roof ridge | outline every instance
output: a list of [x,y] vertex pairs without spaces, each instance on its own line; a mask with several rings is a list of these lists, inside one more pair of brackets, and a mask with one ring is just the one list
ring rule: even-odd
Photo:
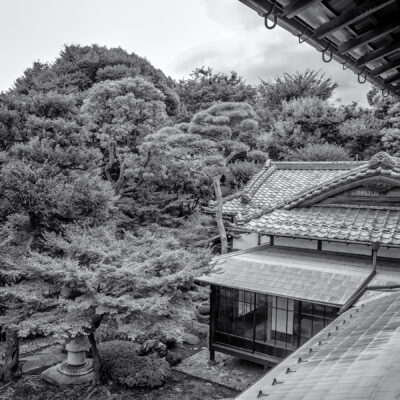
[[341,169],[352,169],[358,167],[356,166],[364,165],[368,163],[368,161],[274,161],[273,164],[279,169],[318,169],[325,170],[334,169],[332,170]]

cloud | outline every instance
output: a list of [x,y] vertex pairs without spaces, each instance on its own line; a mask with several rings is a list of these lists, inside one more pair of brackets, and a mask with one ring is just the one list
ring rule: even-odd
[[212,41],[202,45],[194,47],[178,55],[169,66],[173,75],[181,76],[187,76],[194,68],[202,66],[210,66],[216,71],[228,72],[234,69],[250,83],[258,83],[260,79],[269,80],[286,72],[290,73],[307,70],[307,68],[319,70],[339,84],[339,87],[334,94],[335,98],[341,98],[344,103],[356,101],[365,106],[367,105],[366,94],[370,88],[369,84],[362,85],[358,84],[356,75],[349,70],[343,71],[341,65],[334,61],[328,64],[323,62],[321,54],[308,44],[299,44],[296,37],[282,28],[278,27],[271,31],[266,30],[263,24],[263,20],[252,10],[238,2],[228,7],[226,0],[215,2],[204,0],[204,4],[210,17],[221,24],[231,29],[232,35],[228,39]]

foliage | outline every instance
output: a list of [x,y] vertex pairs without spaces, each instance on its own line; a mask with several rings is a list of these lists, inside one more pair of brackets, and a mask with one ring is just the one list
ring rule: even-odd
[[284,159],[289,150],[292,151],[312,143],[326,143],[340,144],[339,127],[343,120],[343,115],[340,110],[321,99],[316,97],[296,99],[282,103],[282,110],[274,124],[270,154],[273,158]]
[[243,102],[254,103],[256,95],[256,90],[253,86],[246,84],[242,77],[233,71],[229,74],[223,73],[214,73],[212,69],[201,67],[194,70],[189,79],[179,81],[176,89],[181,101],[181,108],[179,116],[179,121],[189,121],[192,116],[199,111],[204,110],[217,103],[224,102]]
[[112,341],[102,344],[100,352],[104,365],[104,372],[106,379],[121,385],[132,388],[136,387],[153,388],[163,385],[171,376],[171,370],[167,361],[156,356],[139,356],[137,346],[131,342],[123,341]]
[[351,160],[348,150],[340,146],[328,143],[316,144],[311,143],[303,147],[288,153],[287,159],[295,161],[346,161]]
[[324,74],[318,71],[308,69],[303,72],[297,72],[293,74],[285,73],[281,76],[277,76],[274,81],[266,81],[262,80],[258,90],[259,94],[261,98],[260,103],[264,109],[275,110],[280,110],[284,102],[289,102],[295,99],[314,97],[324,100],[329,99],[338,85],[333,82],[331,78],[326,78]]
[[339,128],[339,132],[342,139],[341,142],[349,149],[351,156],[360,159],[369,159],[376,153],[381,150],[381,138],[382,134],[380,131],[382,125],[379,120],[371,116],[354,119],[350,119],[342,123]]
[[[0,274],[1,326],[17,329],[20,336],[63,334],[88,336],[97,366],[95,334],[102,323],[108,325],[103,336],[134,339],[172,337],[179,340],[182,320],[188,316],[185,294],[197,276],[207,272],[212,250],[209,243],[219,237],[224,242],[226,222],[222,221],[223,197],[241,188],[267,159],[325,160],[364,159],[383,148],[397,155],[399,144],[399,104],[392,98],[383,98],[375,88],[368,95],[372,109],[361,108],[355,103],[338,107],[328,101],[337,85],[316,70],[284,76],[250,86],[236,73],[215,73],[209,68],[197,68],[189,79],[174,82],[143,58],[118,48],[66,45],[53,64],[34,63],[17,81],[10,91],[0,94]],[[217,228],[210,218],[200,214],[199,209],[214,198],[217,209]],[[147,375],[137,377],[133,385],[151,378]]]

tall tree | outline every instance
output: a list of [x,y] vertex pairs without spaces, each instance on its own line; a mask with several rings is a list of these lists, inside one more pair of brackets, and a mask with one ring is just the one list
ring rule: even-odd
[[229,166],[236,161],[264,162],[267,157],[264,147],[265,143],[262,136],[257,130],[257,115],[251,106],[246,103],[230,103],[220,103],[196,114],[188,125],[177,128],[168,135],[159,133],[154,137],[148,136],[147,140],[153,142],[153,146],[159,147],[161,153],[166,154],[166,158],[174,160],[184,171],[189,171],[192,176],[204,183],[212,183],[216,204],[216,217],[221,243],[221,253],[227,253],[227,240],[225,226],[222,218],[223,196],[221,188],[221,180],[231,172]]
[[141,78],[124,78],[117,81],[106,81],[95,84],[88,94],[82,106],[82,115],[93,140],[97,144],[104,154],[104,173],[117,194],[129,183],[130,177],[135,176],[135,167],[137,163],[138,146],[143,137],[152,132],[157,130],[167,122],[167,118],[165,102],[165,96],[149,82]]

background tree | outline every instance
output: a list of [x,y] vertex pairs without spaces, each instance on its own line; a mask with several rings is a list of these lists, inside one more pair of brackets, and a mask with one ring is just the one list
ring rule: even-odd
[[345,120],[341,110],[321,99],[316,97],[293,99],[291,101],[282,103],[282,109],[273,127],[271,142],[270,157],[277,159],[284,159],[288,151],[292,151],[300,148],[312,143],[325,143],[340,144],[339,126]]
[[256,110],[260,117],[263,127],[270,127],[281,111],[284,103],[287,103],[293,100],[307,98],[316,98],[325,101],[332,97],[334,91],[338,85],[319,71],[307,69],[306,71],[293,73],[294,74],[285,73],[281,76],[277,76],[274,80],[266,81],[261,79],[261,83],[257,88],[258,95],[257,100]]
[[210,68],[201,67],[194,70],[188,79],[179,81],[176,90],[181,100],[181,109],[179,114],[178,121],[184,121],[188,122],[195,113],[204,110],[217,103],[222,102],[247,102],[253,105],[256,95],[256,88],[246,83],[236,72],[232,71],[228,74],[224,73],[216,73]]

